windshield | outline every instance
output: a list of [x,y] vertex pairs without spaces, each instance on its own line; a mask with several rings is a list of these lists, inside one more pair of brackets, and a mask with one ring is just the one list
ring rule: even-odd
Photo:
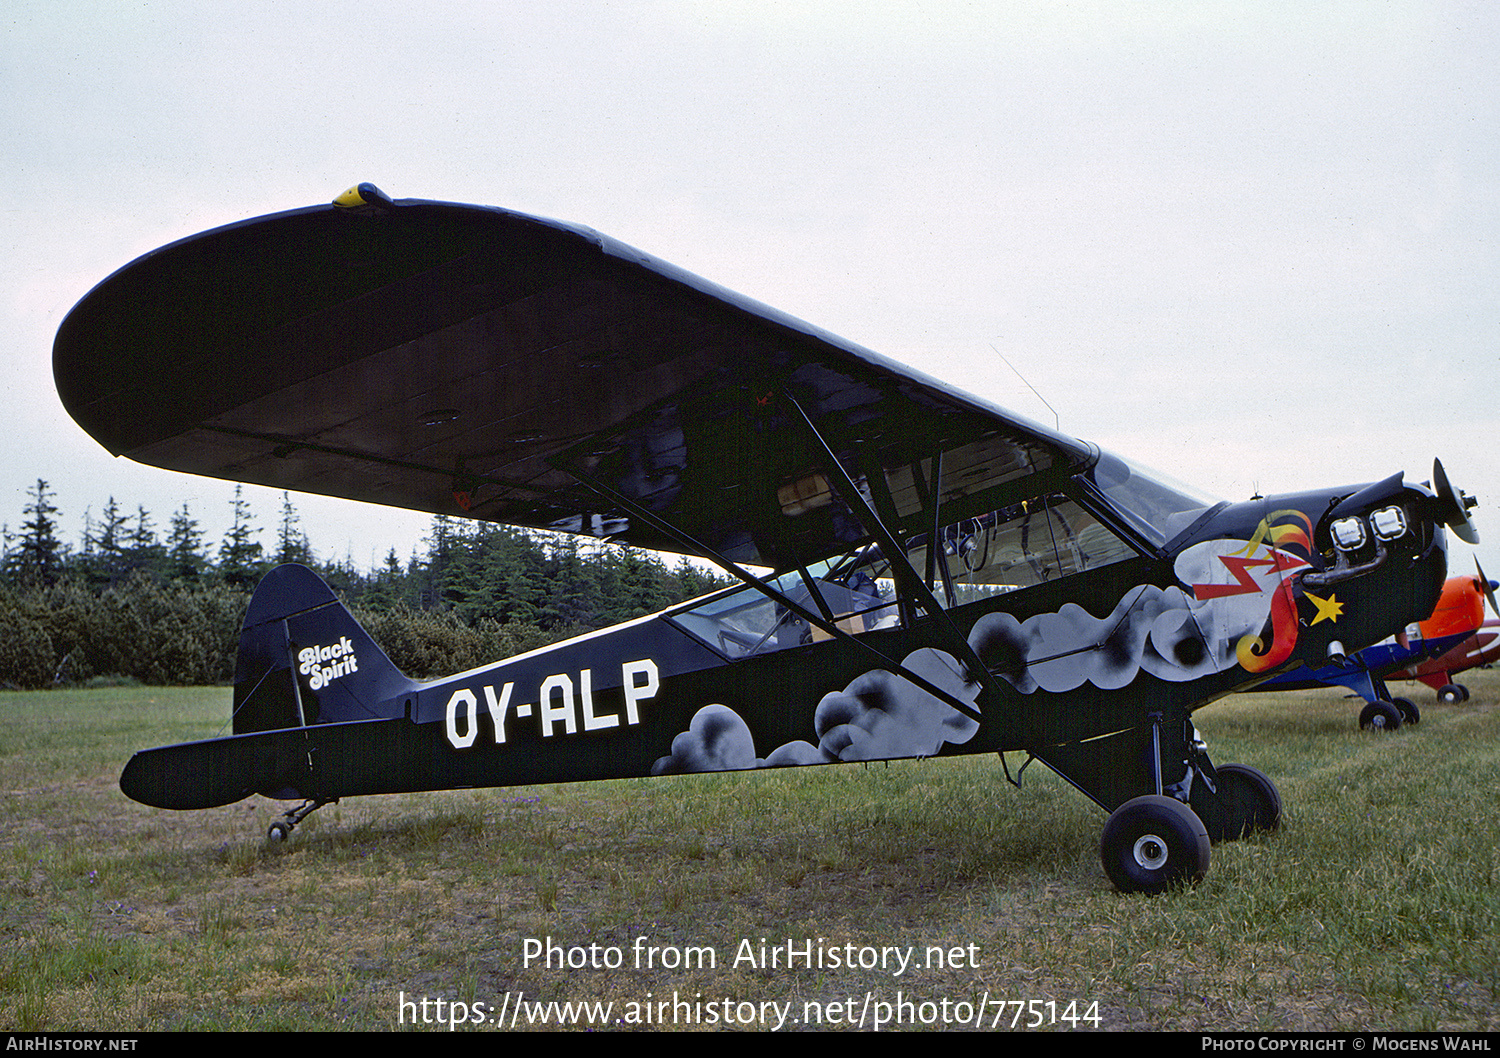
[[1132,526],[1158,547],[1163,546],[1189,527],[1204,511],[1221,503],[1219,499],[1113,454],[1101,453],[1100,459],[1090,472],[1093,482],[1116,510],[1127,518]]

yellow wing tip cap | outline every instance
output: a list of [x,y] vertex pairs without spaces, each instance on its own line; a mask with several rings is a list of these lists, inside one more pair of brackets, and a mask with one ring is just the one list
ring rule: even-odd
[[346,209],[367,208],[387,208],[393,205],[392,200],[382,191],[371,182],[362,182],[345,191],[333,200],[333,204]]

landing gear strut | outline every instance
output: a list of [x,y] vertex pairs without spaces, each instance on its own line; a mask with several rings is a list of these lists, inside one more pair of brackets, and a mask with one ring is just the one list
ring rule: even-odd
[[267,841],[272,844],[281,844],[288,840],[294,827],[314,811],[327,804],[339,802],[337,798],[330,799],[308,799],[298,806],[285,812],[282,819],[272,823],[267,832]]
[[1215,767],[1191,722],[1184,718],[1171,721],[1156,714],[1146,724],[1097,739],[1051,746],[1033,753],[1111,814],[1101,837],[1100,854],[1107,876],[1123,892],[1154,894],[1201,879],[1209,866],[1211,842],[1233,840],[1279,827],[1282,811],[1280,796],[1271,780],[1252,767],[1233,764]]

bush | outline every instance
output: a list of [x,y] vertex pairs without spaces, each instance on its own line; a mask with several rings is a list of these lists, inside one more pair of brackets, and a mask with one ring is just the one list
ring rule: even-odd
[[56,670],[57,656],[50,638],[42,624],[15,607],[0,606],[0,686],[24,689],[32,689],[49,686]]
[[517,622],[500,623],[488,618],[482,619],[473,627],[465,624],[452,612],[420,611],[404,605],[380,612],[356,611],[355,616],[399,670],[413,679],[435,679],[488,664],[567,637],[567,632],[549,633],[533,625]]
[[[394,600],[394,592],[373,593],[369,608],[354,608],[355,616],[401,671],[415,679],[435,679],[492,663],[598,627],[654,610],[679,597],[709,589],[719,579],[684,564],[670,572],[657,558],[633,552],[583,557],[571,546],[551,552],[522,534],[493,532],[483,538],[486,548],[527,559],[535,574],[530,581],[515,571],[527,562],[473,571],[467,589],[446,588],[434,593],[442,610],[424,610]],[[41,689],[59,681],[78,685],[97,677],[119,678],[156,686],[225,684],[233,680],[240,628],[251,595],[223,583],[161,582],[140,569],[106,588],[78,576],[46,587],[0,587],[0,686]]]
[[239,630],[249,596],[222,586],[192,587],[159,584],[139,573],[97,595],[76,580],[29,591],[8,591],[0,599],[0,683],[29,688],[49,686],[57,674],[63,682],[82,683],[97,675],[117,676],[153,685],[199,685],[228,683],[233,677]]

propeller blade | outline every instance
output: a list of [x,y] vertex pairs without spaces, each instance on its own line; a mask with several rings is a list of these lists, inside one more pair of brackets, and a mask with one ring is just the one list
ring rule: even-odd
[[1434,464],[1433,482],[1441,515],[1445,523],[1461,540],[1472,545],[1479,544],[1479,535],[1468,515],[1467,506],[1461,493],[1451,485],[1440,461],[1435,459]]
[[1495,617],[1500,617],[1500,605],[1497,601],[1495,590],[1497,583],[1488,579],[1485,575],[1476,556],[1475,563],[1481,590],[1484,594]]

